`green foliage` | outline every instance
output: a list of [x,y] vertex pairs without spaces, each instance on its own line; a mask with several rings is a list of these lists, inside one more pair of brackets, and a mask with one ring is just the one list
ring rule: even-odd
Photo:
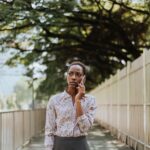
[[17,49],[19,52],[6,63],[13,66],[18,63],[21,63],[28,67],[27,76],[33,76],[35,70],[30,66],[35,63],[35,62],[47,67],[44,71],[39,71],[45,78],[37,89],[37,97],[43,99],[42,97],[47,97],[59,91],[62,91],[66,85],[65,73],[67,64],[74,60],[79,60],[87,65],[88,70],[86,86],[88,91],[92,89],[112,74],[126,65],[127,61],[132,61],[142,54],[143,49],[150,49],[149,35],[150,11],[150,5],[149,1],[133,3],[132,1],[104,0],[57,0],[14,0],[10,2],[0,2],[0,21],[1,33],[6,36],[0,37],[0,42],[4,46]]

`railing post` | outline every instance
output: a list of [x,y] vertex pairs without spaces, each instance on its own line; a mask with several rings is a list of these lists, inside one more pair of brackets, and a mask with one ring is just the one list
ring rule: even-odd
[[15,150],[15,112],[11,112],[13,113],[13,138],[12,136],[13,140],[12,138],[13,142],[13,150]]
[[112,98],[113,100],[112,95],[113,95],[112,92],[113,94],[112,84],[113,76],[111,74],[110,79],[110,98],[111,96],[110,101],[110,115],[109,113],[110,119],[110,130],[112,135],[112,122],[113,124],[112,119],[112,112],[113,114],[112,110],[113,106],[112,108],[112,100],[113,102]]
[[120,72],[118,69],[117,74],[117,123],[118,133],[120,129],[119,130],[120,126],[120,102],[119,104],[120,100],[119,101],[120,93]]
[[22,130],[23,128],[22,133],[22,140],[24,144],[25,142],[25,133],[24,135],[25,130],[24,119],[24,109],[22,112],[23,120],[22,127],[23,125]]
[[0,150],[2,149],[2,113],[0,113]]
[[143,115],[144,113],[143,119],[144,117],[144,150],[146,150],[147,135],[147,120],[146,105],[147,101],[146,92],[146,50],[144,50],[143,53],[142,57],[143,55],[143,91],[144,105],[143,104],[144,109],[143,107],[144,112]]
[[130,62],[127,62],[127,132],[129,135],[130,121]]
[[31,123],[32,117],[32,111],[30,109],[30,116],[29,114],[30,118],[30,139],[32,136],[32,123],[31,125],[32,121]]

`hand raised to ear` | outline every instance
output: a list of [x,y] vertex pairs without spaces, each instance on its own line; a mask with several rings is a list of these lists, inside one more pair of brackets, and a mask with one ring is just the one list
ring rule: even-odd
[[85,93],[85,87],[84,83],[85,81],[85,77],[84,75],[81,81],[78,85],[77,90],[78,88],[78,92],[76,96],[75,95],[75,100],[80,100],[84,97]]

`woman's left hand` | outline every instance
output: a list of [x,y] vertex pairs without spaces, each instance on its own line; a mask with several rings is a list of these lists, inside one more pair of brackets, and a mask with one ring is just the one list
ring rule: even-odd
[[78,100],[80,100],[84,97],[85,93],[85,85],[84,84],[85,76],[83,76],[83,77],[77,88],[78,90],[78,92],[75,97],[75,101]]

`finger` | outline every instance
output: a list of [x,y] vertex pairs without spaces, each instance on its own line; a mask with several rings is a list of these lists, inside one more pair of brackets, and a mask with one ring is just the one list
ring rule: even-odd
[[79,91],[80,86],[79,88],[79,86],[75,88],[78,90]]
[[85,79],[85,75],[84,75],[81,81],[81,84],[84,84]]
[[78,86],[82,88],[83,86],[84,88],[84,84],[80,83]]

